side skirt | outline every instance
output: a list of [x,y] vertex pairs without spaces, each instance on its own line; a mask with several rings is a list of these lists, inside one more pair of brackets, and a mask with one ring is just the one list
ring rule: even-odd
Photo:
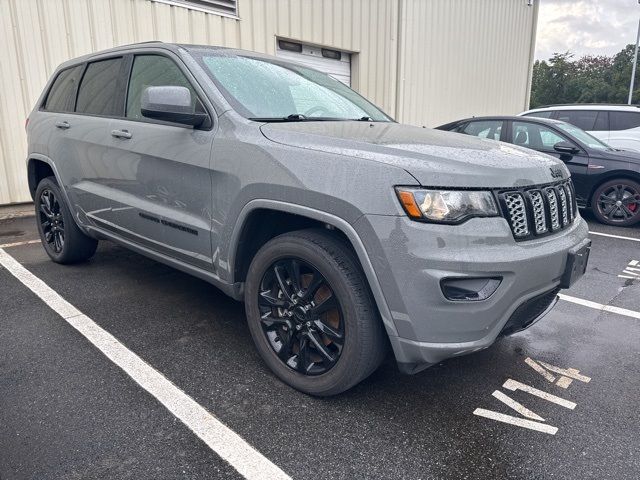
[[241,301],[243,298],[243,283],[228,284],[220,280],[218,276],[211,272],[183,262],[130,241],[101,228],[94,226],[84,227],[91,232],[92,236],[102,239],[109,240],[135,252],[194,276],[210,283],[235,300]]

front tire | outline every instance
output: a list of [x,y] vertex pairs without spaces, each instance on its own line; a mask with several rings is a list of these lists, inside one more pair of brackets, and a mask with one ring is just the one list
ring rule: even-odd
[[35,208],[38,230],[45,251],[54,262],[62,264],[70,264],[85,261],[92,257],[97,248],[98,241],[85,235],[78,227],[64,199],[61,189],[58,185],[55,177],[47,177],[40,181],[37,187],[35,195]]
[[245,286],[245,305],[250,332],[261,357],[279,378],[294,388],[311,395],[326,396],[338,394],[354,386],[375,371],[384,358],[386,347],[383,326],[365,278],[351,250],[335,237],[321,230],[306,230],[281,235],[269,241],[258,251],[251,264]]
[[598,221],[604,224],[618,226],[632,226],[640,221],[640,184],[630,179],[621,178],[608,181],[597,187],[593,194],[591,201],[592,210]]

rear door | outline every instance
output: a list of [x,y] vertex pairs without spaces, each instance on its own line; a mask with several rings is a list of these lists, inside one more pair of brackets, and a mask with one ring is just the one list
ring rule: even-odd
[[140,101],[144,89],[151,86],[183,86],[188,88],[198,109],[206,110],[202,101],[203,96],[189,72],[181,65],[179,59],[160,53],[147,53],[131,56],[124,115],[112,122],[108,153],[108,189],[112,208],[99,214],[118,233],[146,247],[201,268],[211,269],[211,207],[212,203],[210,170],[211,152],[214,133],[211,125],[197,129],[146,118],[141,113]]
[[33,151],[50,156],[54,160],[64,185],[69,177],[65,169],[63,169],[68,137],[67,131],[73,118],[73,113],[78,85],[85,67],[84,63],[60,71],[52,83],[46,97],[37,114],[31,124],[33,132],[30,139]]
[[101,213],[111,208],[111,197],[108,187],[112,173],[110,169],[109,146],[111,142],[110,127],[113,118],[122,115],[124,110],[123,81],[122,75],[126,64],[123,55],[89,62],[84,69],[78,90],[73,114],[61,115],[56,124],[58,129],[62,131],[62,140],[55,150],[56,165],[62,165],[62,175],[67,186],[70,199],[76,208],[81,222],[95,224]]
[[[519,121],[512,121],[509,136],[509,142],[517,145],[535,150],[558,158],[566,164],[571,174],[576,192],[576,196],[579,203],[585,200],[588,195],[587,179],[589,160],[588,154],[579,145],[557,130],[549,126],[523,120]],[[567,142],[578,149],[579,153],[571,155],[566,154],[562,154],[554,150],[554,145],[560,142]]]

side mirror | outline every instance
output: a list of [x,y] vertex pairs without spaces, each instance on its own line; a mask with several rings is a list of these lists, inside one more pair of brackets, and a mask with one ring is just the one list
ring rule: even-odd
[[555,144],[553,148],[557,152],[566,155],[574,155],[580,152],[578,148],[566,141],[562,141]]
[[195,107],[192,103],[191,91],[188,88],[179,86],[154,86],[146,88],[143,92],[141,100],[141,112],[144,117],[196,127],[201,126],[208,118],[207,113],[200,113],[195,111]]

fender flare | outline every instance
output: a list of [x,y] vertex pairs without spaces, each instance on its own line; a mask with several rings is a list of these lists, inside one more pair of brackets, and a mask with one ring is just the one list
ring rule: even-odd
[[[27,169],[29,188],[32,198],[38,185],[32,182],[31,174],[32,176],[31,166],[34,161],[39,161],[47,164],[51,168],[58,183],[62,188],[63,185],[58,170],[53,160],[43,154],[33,153],[28,156],[27,161]],[[66,190],[62,189],[66,200],[69,205]]]
[[34,195],[37,185],[33,185],[33,191],[32,188],[31,170],[30,166],[33,161],[40,161],[49,165],[59,186],[65,201],[77,226],[86,233],[86,229],[78,222],[76,209],[73,203],[71,202],[66,189],[56,166],[52,159],[42,154],[33,153],[28,156],[27,162],[27,169],[29,188],[33,200],[35,200]]
[[256,199],[247,203],[240,212],[235,223],[231,236],[228,258],[230,267],[235,265],[238,242],[247,218],[250,213],[258,209],[269,209],[298,215],[325,223],[338,229],[345,234],[355,251],[373,295],[385,328],[389,336],[397,336],[397,331],[379,281],[363,242],[351,224],[345,220],[332,214],[301,205],[274,200]]

